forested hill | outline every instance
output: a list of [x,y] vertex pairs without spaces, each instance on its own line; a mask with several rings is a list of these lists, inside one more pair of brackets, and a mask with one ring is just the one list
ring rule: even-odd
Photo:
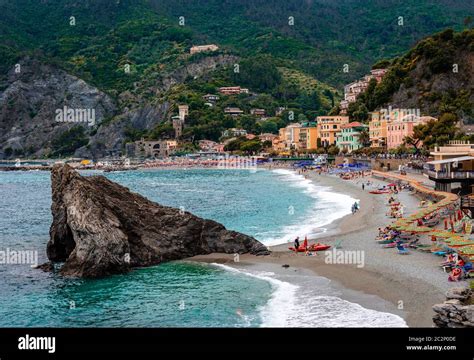
[[[120,89],[136,80],[132,77],[121,78],[119,66],[126,61],[132,61],[136,66],[136,76],[144,75],[152,63],[170,64],[178,58],[182,47],[193,43],[216,42],[238,52],[243,56],[266,53],[288,66],[294,66],[324,82],[335,86],[344,84],[363,74],[379,59],[393,57],[406,51],[418,40],[448,27],[458,30],[471,26],[474,13],[474,2],[461,0],[338,0],[79,0],[21,0],[9,1],[1,0],[0,5],[0,65],[2,69],[9,65],[18,51],[33,50],[48,57],[53,57],[78,75],[91,78],[96,85]],[[349,64],[349,74],[341,71],[344,64]],[[75,16],[76,26],[70,26],[70,16]],[[184,26],[178,27],[180,19],[184,20]]]
[[[275,132],[290,121],[308,121],[329,112],[342,96],[342,86],[368,72],[374,62],[402,54],[423,37],[450,27],[458,31],[473,26],[474,3],[457,0],[223,0],[0,0],[0,157],[40,157],[72,155],[97,157],[123,152],[125,143],[143,137],[157,139],[174,135],[169,120],[174,115],[178,104],[188,103],[190,111],[183,137],[185,141],[204,139],[218,140],[224,129],[240,126],[250,132]],[[97,108],[98,119],[93,127],[54,122],[54,111],[65,106]],[[215,107],[206,106],[202,95],[217,92],[218,87],[238,85],[251,89],[249,95],[222,97]],[[214,43],[220,47],[217,52],[189,55],[190,46]],[[225,107],[239,107],[246,114],[238,119],[223,115]],[[268,119],[264,122],[249,113],[252,108],[264,109]],[[277,107],[284,107],[295,116],[275,116]],[[342,71],[346,63],[349,71]],[[17,64],[22,66],[17,74]]]
[[375,66],[382,66],[388,68],[388,72],[378,85],[371,84],[366,92],[358,97],[357,101],[349,105],[349,114],[354,118],[360,121],[366,120],[370,111],[389,106],[403,108],[420,109],[423,114],[439,117],[447,113],[452,114],[454,118],[461,120],[465,123],[474,123],[474,29],[457,32],[448,29],[424,39],[402,56],[389,60],[380,62]]

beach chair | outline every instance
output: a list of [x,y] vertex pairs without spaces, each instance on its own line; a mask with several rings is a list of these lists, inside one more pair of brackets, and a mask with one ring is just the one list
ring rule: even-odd
[[397,245],[398,254],[405,255],[409,253],[408,249],[405,248],[400,244]]

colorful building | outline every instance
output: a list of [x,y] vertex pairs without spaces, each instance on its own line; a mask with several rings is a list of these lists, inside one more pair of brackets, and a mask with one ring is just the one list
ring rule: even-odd
[[299,149],[304,150],[313,150],[317,149],[317,141],[318,135],[317,128],[316,126],[313,126],[309,127],[304,127],[300,128],[299,139]]
[[374,79],[379,83],[387,71],[387,69],[373,69],[370,74],[365,75],[364,77],[358,80],[346,85],[344,88],[344,98],[339,104],[341,116],[342,115],[346,114],[350,103],[355,102],[360,94],[366,91],[368,87],[371,80]]
[[293,123],[284,128],[279,130],[279,142],[273,142],[278,144],[278,149],[274,150],[309,150],[317,148],[318,131],[315,123],[307,123],[303,124],[297,123]]
[[425,116],[422,117],[413,113],[413,112],[408,109],[395,109],[393,113],[390,114],[389,120],[387,126],[387,149],[395,149],[404,143],[406,138],[412,136],[414,132],[414,127],[421,124],[425,123],[431,120],[437,120],[436,118]]
[[371,113],[371,118],[369,122],[369,135],[370,139],[371,147],[376,148],[386,148],[387,144],[387,132],[389,120],[378,111]]
[[317,116],[317,133],[320,140],[321,146],[326,147],[333,145],[336,145],[337,137],[338,134],[341,130],[341,126],[349,123],[349,116],[341,116]]
[[363,145],[360,141],[360,136],[362,132],[368,129],[368,126],[363,124],[359,122],[350,122],[352,123],[345,124],[341,126],[341,132],[337,135],[336,146],[341,150],[339,151],[344,151],[350,153],[353,151],[363,147]]

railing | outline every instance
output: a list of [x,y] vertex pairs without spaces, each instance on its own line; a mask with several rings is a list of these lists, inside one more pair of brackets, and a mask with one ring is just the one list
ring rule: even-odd
[[451,171],[450,173],[425,169],[423,172],[430,177],[436,179],[474,179],[474,171]]

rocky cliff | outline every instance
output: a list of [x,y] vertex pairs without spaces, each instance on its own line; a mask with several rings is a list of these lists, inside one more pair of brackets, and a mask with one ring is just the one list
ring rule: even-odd
[[181,259],[201,254],[218,253],[250,253],[256,255],[266,255],[270,253],[265,246],[250,236],[228,230],[222,225],[214,221],[200,218],[188,212],[154,203],[122,186],[115,183],[102,176],[83,177],[67,165],[55,165],[51,173],[52,185],[52,210],[53,220],[50,230],[50,239],[47,246],[47,256],[53,262],[65,262],[60,271],[63,275],[95,278],[129,271],[133,267],[141,267],[155,265],[162,262]]
[[[116,105],[110,97],[82,80],[52,65],[45,64],[33,59],[26,58],[19,62],[19,66],[13,67],[8,74],[8,78],[3,91],[0,90],[0,158],[4,158],[21,156],[40,157],[50,154],[52,150],[52,143],[68,130],[76,126],[80,126],[86,138],[107,117],[114,115],[116,110]],[[94,124],[86,122],[56,122],[57,109],[61,110],[65,107],[72,109],[94,109]]]

